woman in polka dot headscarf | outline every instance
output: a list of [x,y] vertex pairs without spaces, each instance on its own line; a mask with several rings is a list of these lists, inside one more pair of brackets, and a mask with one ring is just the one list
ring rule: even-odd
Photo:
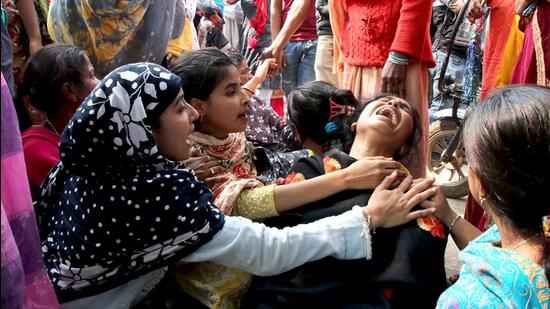
[[[368,209],[357,207],[347,213],[310,224],[283,230],[270,229],[241,217],[226,217],[211,203],[212,195],[206,185],[198,181],[193,171],[179,163],[191,155],[186,139],[194,128],[192,122],[198,118],[197,112],[184,101],[179,78],[158,65],[139,63],[121,67],[107,75],[82,104],[63,133],[60,145],[61,162],[52,170],[42,187],[37,209],[45,263],[60,301],[67,307],[102,308],[130,306],[147,286],[154,286],[164,274],[167,265],[174,261],[195,262],[209,260],[226,266],[235,267],[260,275],[276,274],[315,259],[332,256],[342,259],[354,259],[371,254],[370,243],[369,230],[376,226],[393,226],[423,215],[432,210],[410,213],[410,207],[431,194],[430,190],[421,193],[388,188],[397,175],[390,176],[371,198]],[[397,202],[403,194],[413,196],[408,204]]]

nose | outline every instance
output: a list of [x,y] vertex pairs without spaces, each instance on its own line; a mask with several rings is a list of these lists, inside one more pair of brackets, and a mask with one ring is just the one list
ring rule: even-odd
[[191,122],[193,122],[199,118],[199,114],[195,108],[192,105],[188,104],[189,112],[189,117]]

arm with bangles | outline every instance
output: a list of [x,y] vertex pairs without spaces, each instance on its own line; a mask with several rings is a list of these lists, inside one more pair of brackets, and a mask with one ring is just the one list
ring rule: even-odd
[[449,205],[446,198],[439,187],[435,187],[435,194],[432,198],[428,199],[421,203],[422,208],[435,209],[434,215],[440,219],[444,223],[460,251],[465,248],[470,241],[478,237],[482,233],[476,227],[456,213]]
[[255,75],[244,85],[240,87],[245,90],[245,94],[250,98],[254,95],[256,89],[266,78],[271,71],[277,70],[278,66],[276,63],[274,58],[270,58],[265,60],[260,64],[256,70]]

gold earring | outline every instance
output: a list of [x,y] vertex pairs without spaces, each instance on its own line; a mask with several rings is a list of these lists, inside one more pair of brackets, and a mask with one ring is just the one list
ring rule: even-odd
[[480,192],[479,196],[480,206],[483,207],[483,205],[487,200],[487,199],[484,192]]

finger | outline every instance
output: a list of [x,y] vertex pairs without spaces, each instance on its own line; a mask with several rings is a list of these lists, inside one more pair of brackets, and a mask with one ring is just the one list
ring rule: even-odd
[[371,157],[367,157],[367,159],[372,160],[381,160],[390,161],[394,161],[393,158],[389,157],[379,156],[375,156]]
[[415,195],[407,202],[407,208],[412,208],[417,205],[428,199],[436,194],[437,190],[436,190],[432,188]]
[[388,80],[385,76],[382,81],[381,90],[382,93],[387,93],[388,91]]
[[375,160],[377,161],[376,166],[385,169],[392,169],[397,170],[401,167],[401,163],[397,162],[398,161],[382,160]]
[[399,89],[399,94],[401,98],[405,98],[406,96],[406,85],[404,79],[402,79],[399,83],[398,87]]
[[200,150],[196,149],[193,149],[191,152],[191,157],[198,157],[203,155]]
[[390,188],[391,188],[391,184],[396,180],[397,176],[397,172],[394,171],[394,172],[389,175],[390,176],[385,177],[383,181],[376,187],[376,190],[386,190]]
[[205,170],[207,170],[216,167],[221,167],[218,161],[209,161],[205,163],[200,166]]
[[403,196],[407,199],[410,199],[415,195],[426,190],[430,187],[431,187],[435,179],[431,178],[426,178],[428,179],[423,179],[422,181],[415,185],[410,188],[410,190]]
[[[402,191],[400,192],[405,192],[409,189],[411,184],[412,184],[412,176],[408,175],[401,183],[398,187],[397,190]],[[395,172],[396,176],[397,178],[397,172]]]
[[429,216],[435,213],[435,208],[431,208],[429,209],[417,210],[410,213],[406,216],[406,218],[407,222],[413,220],[423,217]]

